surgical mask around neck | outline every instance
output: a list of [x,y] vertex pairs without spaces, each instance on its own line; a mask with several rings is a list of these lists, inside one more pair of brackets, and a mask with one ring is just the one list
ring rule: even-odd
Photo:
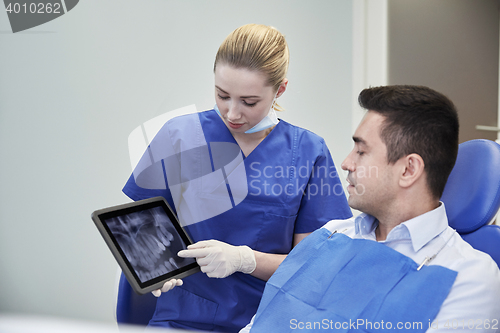
[[248,134],[258,132],[269,128],[278,124],[279,120],[277,117],[276,110],[275,112],[274,106],[278,91],[277,91],[275,95],[270,109],[268,113],[260,122],[250,129],[244,132]]
[[[274,106],[273,108],[276,99],[276,95],[275,97],[268,113],[260,122],[250,129],[244,132],[248,134],[258,132],[269,128],[278,124],[279,120],[277,117],[276,110],[275,112]],[[222,116],[218,108],[217,103],[214,107],[214,109],[218,114],[222,119]]]

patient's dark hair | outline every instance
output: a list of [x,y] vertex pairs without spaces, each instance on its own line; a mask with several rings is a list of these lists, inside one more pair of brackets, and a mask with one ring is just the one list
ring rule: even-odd
[[446,96],[427,87],[422,86],[396,85],[364,89],[360,94],[358,100],[361,107],[381,115],[385,118],[380,134],[382,141],[387,145],[387,157],[388,163],[393,164],[402,157],[415,153],[421,156],[424,161],[428,187],[435,198],[440,198],[442,194],[449,175],[454,167],[458,151],[458,142],[459,124],[457,112],[454,105]]

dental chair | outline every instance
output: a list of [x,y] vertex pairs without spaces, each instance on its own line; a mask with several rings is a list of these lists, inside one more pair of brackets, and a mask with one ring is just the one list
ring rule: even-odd
[[[448,179],[443,195],[441,199],[445,204],[450,226],[455,229],[471,245],[478,250],[488,253],[500,267],[500,226],[489,224],[495,219],[500,207],[500,145],[490,140],[472,140],[460,144],[457,160],[454,168]],[[118,324],[126,324],[147,325],[155,310],[156,298],[150,293],[140,296],[135,293],[122,273],[119,282],[116,313]]]
[[488,253],[500,267],[500,226],[491,224],[497,216],[500,206],[500,145],[493,141],[480,139],[465,142],[460,144],[456,163],[449,177],[441,199],[445,204],[449,225],[457,231],[467,243],[476,249]]

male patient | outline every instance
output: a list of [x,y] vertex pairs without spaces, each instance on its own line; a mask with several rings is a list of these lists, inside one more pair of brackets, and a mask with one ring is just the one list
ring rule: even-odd
[[350,220],[333,220],[303,240],[289,255],[268,282],[256,316],[242,332],[273,332],[338,330],[346,332],[378,332],[388,330],[405,330],[413,332],[465,331],[486,332],[500,331],[500,272],[494,261],[487,255],[472,248],[449,226],[444,205],[440,199],[448,177],[454,165],[458,150],[458,117],[452,102],[441,94],[427,87],[415,86],[387,86],[365,89],[359,94],[359,103],[367,112],[353,136],[354,148],[341,165],[348,173],[349,206],[364,213]]

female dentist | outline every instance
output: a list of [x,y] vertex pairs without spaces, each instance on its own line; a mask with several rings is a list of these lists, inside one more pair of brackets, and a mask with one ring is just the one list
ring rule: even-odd
[[132,199],[138,200],[160,195],[166,198],[195,243],[177,255],[196,259],[202,271],[181,280],[171,280],[153,294],[159,298],[150,326],[156,326],[226,332],[237,332],[248,323],[256,311],[266,282],[293,247],[310,233],[331,220],[349,218],[351,213],[330,153],[323,139],[315,134],[277,118],[275,110],[282,110],[275,102],[286,90],[289,53],[285,37],[275,28],[262,25],[250,24],[235,29],[222,43],[216,55],[214,67],[216,104],[213,110],[177,117],[167,122],[151,143],[150,148],[170,156],[156,162],[158,173],[166,177],[144,182],[135,170],[122,191]]

